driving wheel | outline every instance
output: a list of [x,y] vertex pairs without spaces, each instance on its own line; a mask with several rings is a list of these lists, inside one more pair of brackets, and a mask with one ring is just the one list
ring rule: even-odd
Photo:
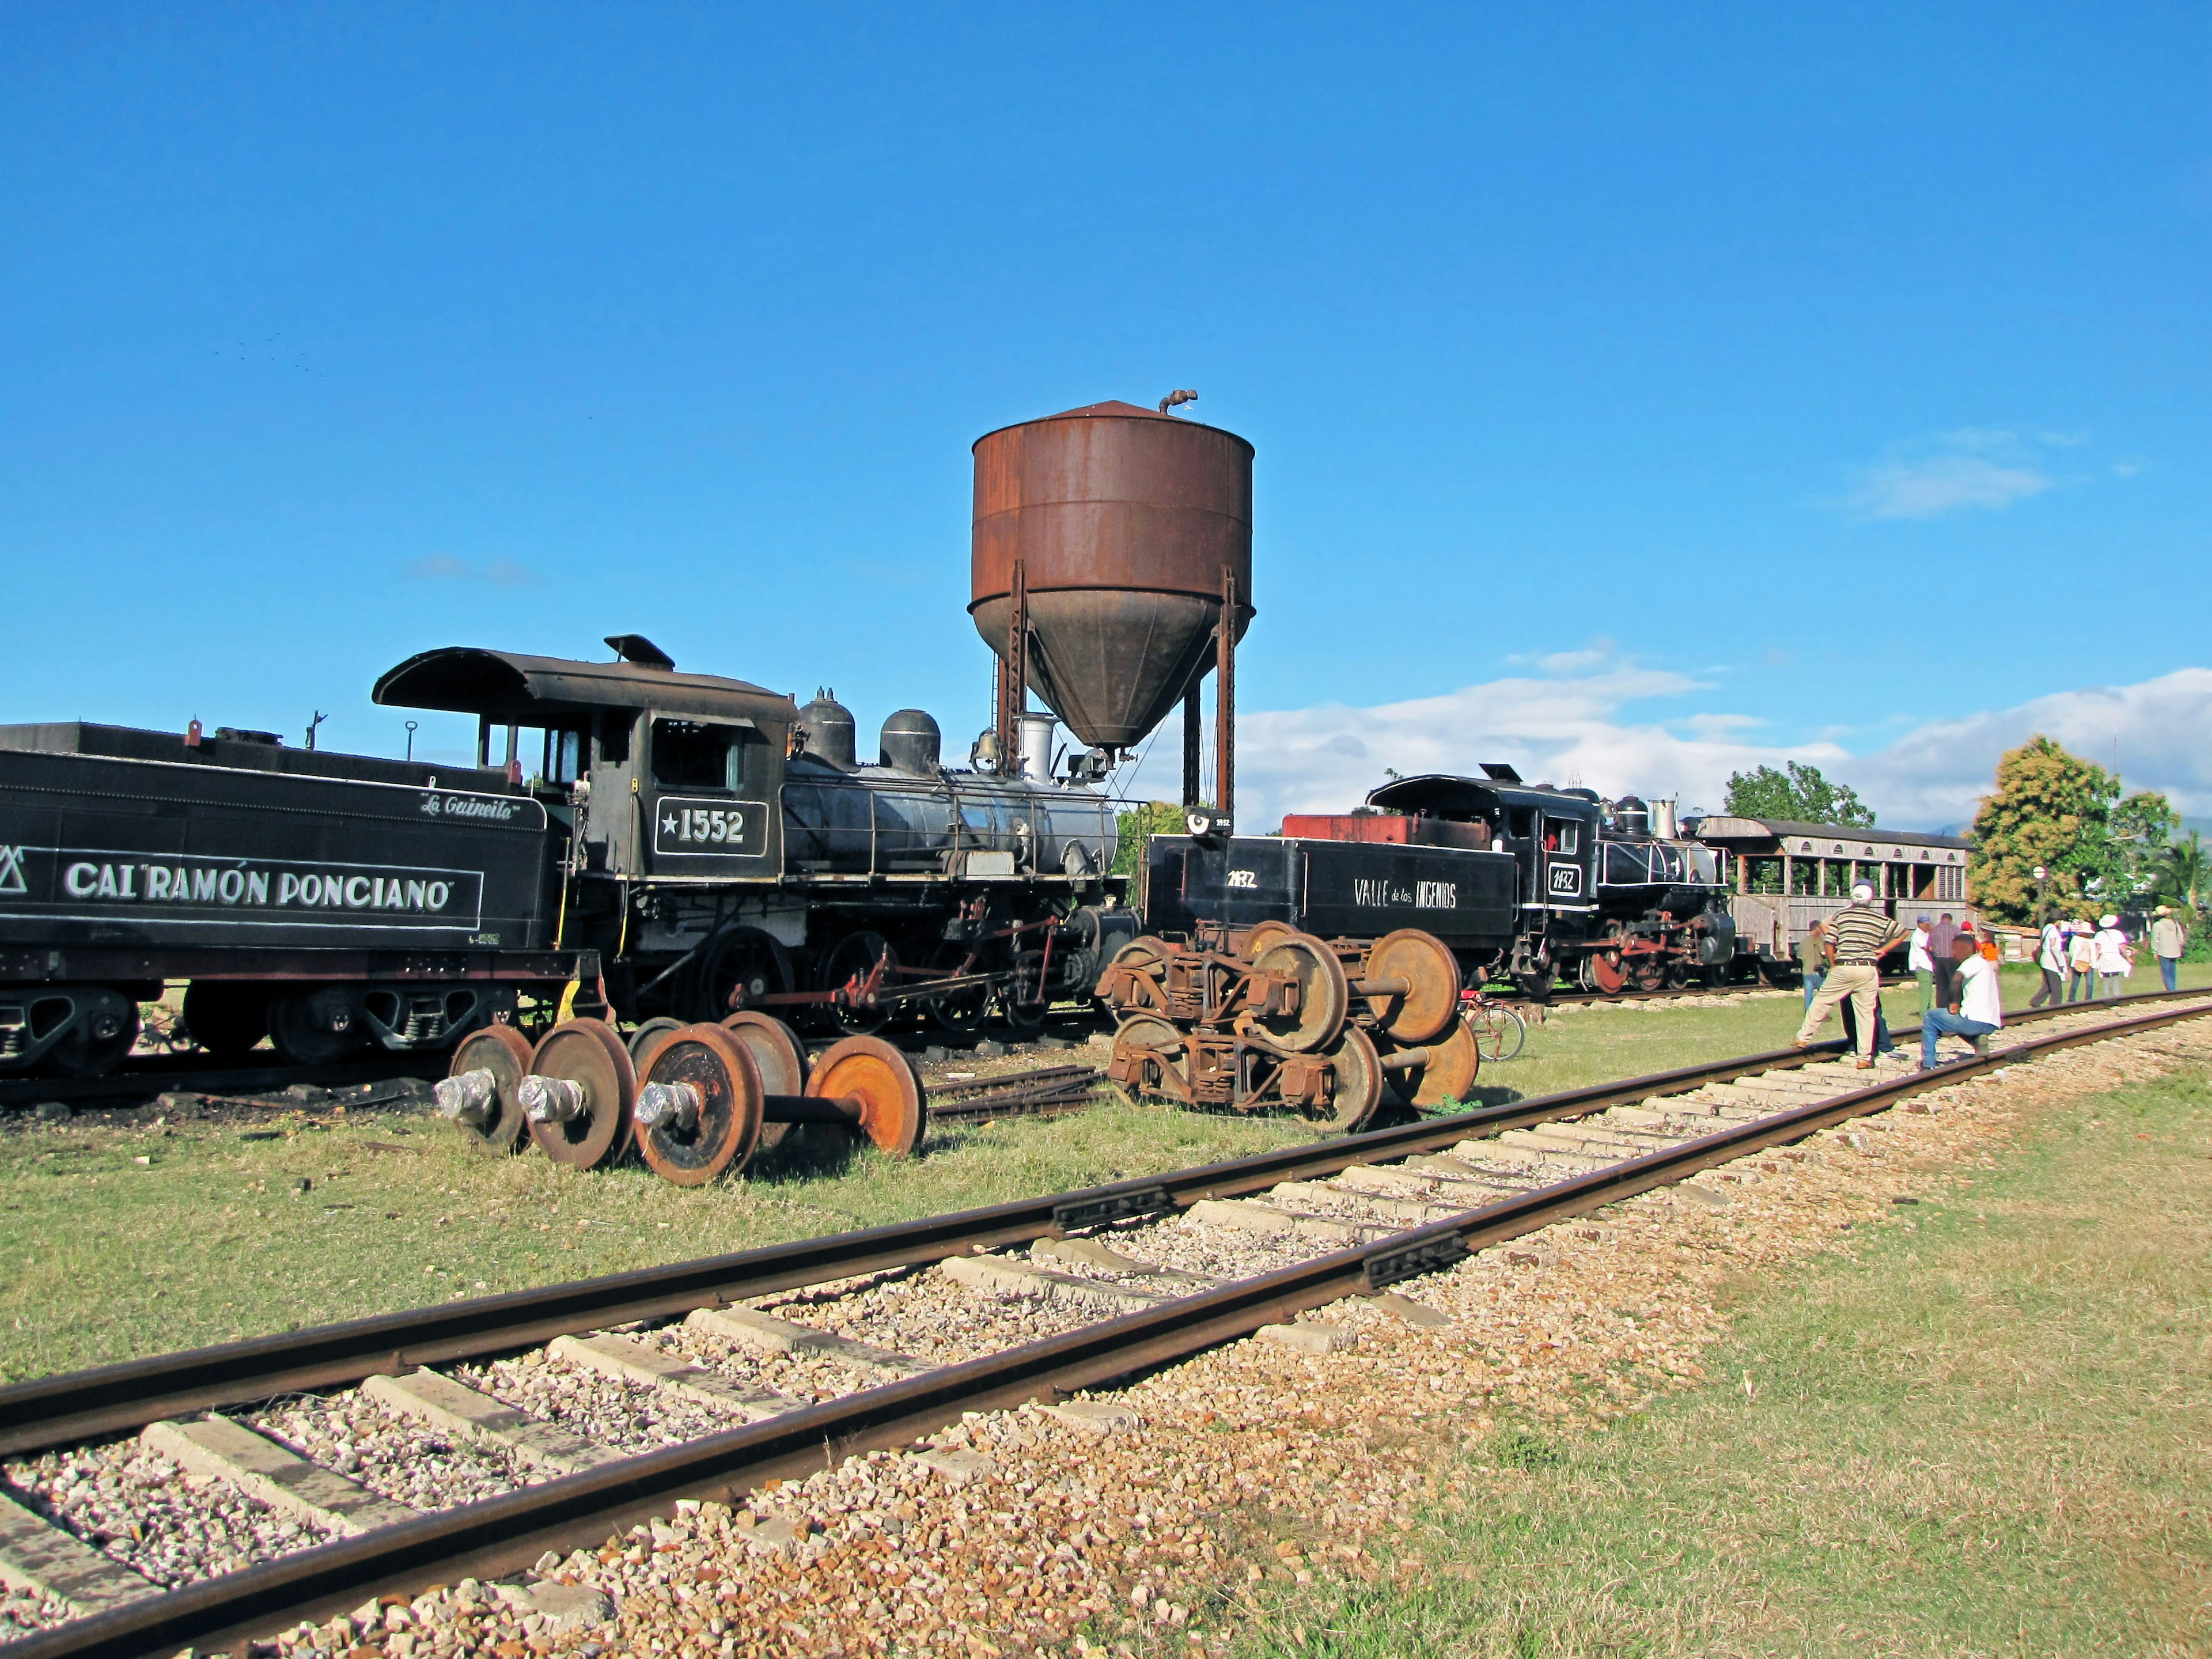
[[[890,989],[896,982],[897,957],[882,934],[865,930],[848,934],[834,947],[823,963],[820,984],[824,990],[837,990],[849,984],[865,983],[881,964],[882,971],[877,980],[878,989]],[[854,1035],[868,1035],[878,1031],[890,1021],[893,1004],[854,1006],[835,1003],[827,1006],[830,1020],[836,1029]]]

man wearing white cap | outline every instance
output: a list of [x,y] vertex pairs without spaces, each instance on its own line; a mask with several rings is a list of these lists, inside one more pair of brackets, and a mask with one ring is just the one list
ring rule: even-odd
[[1795,1042],[1796,1047],[1808,1047],[1832,1010],[1848,996],[1853,1005],[1857,1068],[1871,1070],[1879,994],[1878,959],[1906,938],[1908,930],[1873,905],[1874,888],[1861,881],[1851,887],[1853,903],[1828,919],[1827,933],[1833,966],[1808,1007]]
[[2125,933],[2120,929],[2118,915],[2108,914],[2102,917],[2095,938],[2095,969],[2100,979],[2102,997],[2117,1000],[2123,993],[2123,981],[2132,969],[2132,951]]
[[2171,992],[2178,989],[2178,967],[2186,947],[2186,937],[2171,907],[2161,905],[2156,910],[2156,918],[2150,931],[2150,942],[2158,961],[2165,990]]

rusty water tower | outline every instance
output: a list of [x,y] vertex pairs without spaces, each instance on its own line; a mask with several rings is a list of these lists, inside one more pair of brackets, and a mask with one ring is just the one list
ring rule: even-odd
[[1131,750],[1182,700],[1185,706],[1185,804],[1197,800],[1198,685],[1209,666],[1218,671],[1216,811],[1227,816],[1233,797],[1234,648],[1251,620],[1251,444],[1230,432],[1119,401],[1097,404],[993,431],[975,441],[971,617],[1000,659],[996,734],[1000,756],[1017,753],[1027,691],[1032,687],[1082,743],[1112,752]]

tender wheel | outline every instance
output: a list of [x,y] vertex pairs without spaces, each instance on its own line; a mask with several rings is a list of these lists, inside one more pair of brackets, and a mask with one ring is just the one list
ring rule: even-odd
[[[878,984],[886,989],[893,984],[898,958],[883,936],[869,930],[848,934],[835,946],[824,962],[821,976],[822,989],[834,990],[855,981],[865,982],[881,963],[884,968]],[[890,1020],[892,1005],[869,1007],[830,1005],[829,1018],[836,1029],[855,1035],[867,1035],[880,1030]]]
[[[629,1144],[637,1078],[625,1046],[612,1028],[594,1018],[574,1018],[556,1026],[539,1042],[531,1060],[531,1077],[518,1089],[533,1143],[552,1160],[581,1169],[593,1169],[617,1159]],[[552,1088],[532,1089],[537,1083],[551,1083]]]
[[759,1144],[763,1108],[761,1077],[746,1045],[734,1032],[719,1024],[700,1024],[683,1027],[655,1046],[641,1078],[635,1114],[635,1139],[643,1160],[656,1173],[678,1187],[701,1186],[745,1164]]
[[1291,936],[1297,931],[1288,924],[1279,921],[1270,920],[1257,924],[1246,934],[1241,951],[1246,960],[1255,961],[1274,944],[1285,938]]
[[234,1065],[245,1058],[269,1033],[270,998],[265,988],[236,981],[195,981],[186,988],[182,1008],[185,1024],[197,1044],[220,1062]]
[[1355,1026],[1344,1029],[1336,1045],[1325,1054],[1334,1073],[1327,1121],[1341,1133],[1355,1133],[1370,1120],[1384,1096],[1384,1074],[1377,1050],[1364,1031]]
[[343,1060],[362,1045],[367,1030],[349,988],[331,986],[310,993],[280,995],[269,1005],[270,1035],[273,1046],[289,1063],[304,1066],[326,1065]]
[[659,1016],[643,1022],[630,1036],[626,1045],[635,1069],[642,1078],[657,1048],[676,1032],[684,1029],[687,1022],[666,1016]]
[[[991,987],[986,982],[946,991],[928,1000],[924,1006],[925,1014],[932,1023],[950,1032],[964,1035],[977,1030],[988,1016],[992,998]],[[946,975],[980,970],[980,958],[971,965],[968,946],[948,942],[932,956],[931,971]]]
[[1385,935],[1373,946],[1361,975],[1366,981],[1407,981],[1410,990],[1366,997],[1366,1004],[1377,1024],[1395,1042],[1409,1047],[1423,1044],[1444,1033],[1457,1012],[1462,983],[1456,960],[1440,939],[1424,931],[1406,928]]
[[1455,1021],[1452,1030],[1425,1044],[1431,1057],[1421,1066],[1391,1069],[1385,1073],[1390,1091],[1404,1105],[1425,1109],[1466,1101],[1477,1077],[1483,1056],[1475,1029],[1463,1019]]
[[1341,1030],[1349,1008],[1350,992],[1342,968],[1334,953],[1321,941],[1302,933],[1276,940],[1255,963],[1255,970],[1291,975],[1297,985],[1297,1011],[1257,1022],[1275,1045],[1293,1052],[1310,1052],[1328,1048]]
[[[466,1035],[454,1048],[447,1079],[438,1086],[440,1110],[452,1120],[472,1144],[485,1152],[503,1155],[514,1152],[522,1142],[526,1118],[516,1093],[521,1079],[529,1072],[533,1050],[528,1039],[509,1024],[492,1024]],[[474,1084],[474,1074],[489,1074],[488,1092]]]
[[[793,1096],[804,1093],[807,1067],[806,1049],[798,1034],[787,1023],[759,1011],[749,1010],[730,1015],[720,1023],[747,1048],[758,1073],[763,1094]],[[794,1125],[781,1122],[763,1123],[758,1145],[768,1149],[779,1145]]]
[[1155,1016],[1139,1013],[1126,1018],[1115,1030],[1109,1071],[1132,1095],[1187,1103],[1190,1097],[1190,1065],[1185,1035],[1168,1022]]
[[880,1039],[855,1036],[831,1046],[815,1063],[805,1093],[817,1098],[859,1100],[861,1107],[860,1131],[881,1150],[898,1158],[910,1156],[923,1141],[925,1115],[921,1086],[910,1063],[900,1050]]
[[73,988],[65,993],[73,1005],[70,1024],[58,1041],[43,1054],[40,1064],[50,1072],[70,1077],[88,1078],[105,1074],[126,1058],[140,1034],[141,1017],[138,1004],[121,994],[102,987]]

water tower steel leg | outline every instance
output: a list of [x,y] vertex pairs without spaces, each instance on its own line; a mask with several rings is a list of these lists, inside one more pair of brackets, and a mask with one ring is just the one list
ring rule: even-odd
[[1183,697],[1182,803],[1186,809],[1200,805],[1200,748],[1202,727],[1200,679],[1194,678]]
[[1020,774],[1018,720],[1027,708],[1026,655],[1029,635],[1024,560],[1016,559],[1012,563],[1007,646],[1002,658],[996,717],[999,769],[1001,776]]
[[1217,812],[1233,824],[1234,732],[1235,689],[1234,667],[1238,597],[1233,567],[1224,566],[1222,608],[1217,630],[1216,744],[1217,781],[1214,806]]

